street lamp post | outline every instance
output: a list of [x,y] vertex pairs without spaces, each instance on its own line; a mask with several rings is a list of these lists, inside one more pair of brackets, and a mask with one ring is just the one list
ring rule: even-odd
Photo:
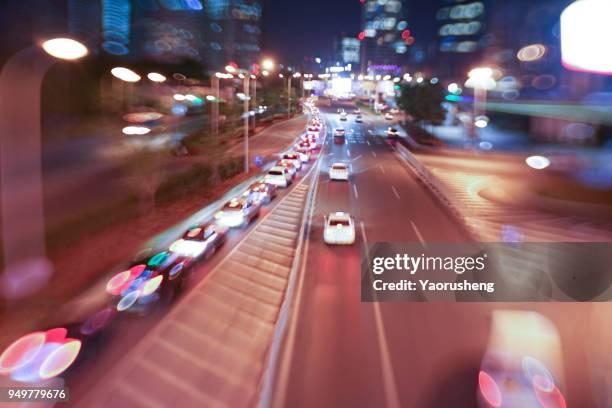
[[247,73],[245,73],[243,86],[245,98],[244,96],[244,172],[247,173],[249,172],[249,167],[250,163],[249,156],[249,119],[250,121],[249,107],[250,91],[249,93],[250,87],[249,83],[250,81],[250,75]]
[[291,86],[292,76],[290,75],[288,75],[288,92],[287,96],[288,102],[288,116],[290,119],[291,115]]
[[1,288],[6,299],[24,296],[40,288],[52,273],[53,267],[46,257],[42,195],[41,138],[41,89],[44,76],[53,65],[60,60],[77,60],[87,55],[88,51],[84,45],[74,40],[66,38],[59,38],[43,42],[42,49],[37,46],[31,46],[17,53],[5,64],[0,73],[0,197],[2,220],[2,240],[4,268]]
[[252,123],[251,127],[255,132],[256,126],[257,104],[257,98],[256,100],[257,90],[257,78],[255,75],[251,75],[252,83],[253,84],[252,89],[252,97],[253,103],[251,104],[255,114],[252,115]]
[[487,91],[495,88],[496,84],[495,80],[493,77],[493,70],[488,67],[479,67],[471,70],[468,74],[468,79],[465,84],[465,86],[473,88],[474,92],[473,117],[470,124],[469,131],[472,138],[477,138],[475,122],[478,117],[483,115],[486,111]]

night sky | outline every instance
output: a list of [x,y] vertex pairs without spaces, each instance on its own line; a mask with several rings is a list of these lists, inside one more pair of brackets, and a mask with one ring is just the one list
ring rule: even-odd
[[264,23],[265,37],[263,49],[265,53],[270,54],[280,62],[298,63],[304,56],[323,57],[331,56],[334,37],[342,33],[357,35],[360,30],[361,22],[360,4],[358,0],[267,0],[267,6],[265,10]]

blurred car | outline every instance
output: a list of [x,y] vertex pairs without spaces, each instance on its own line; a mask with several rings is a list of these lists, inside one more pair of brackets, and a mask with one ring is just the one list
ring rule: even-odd
[[398,108],[392,108],[390,111],[390,113],[394,115],[399,114],[399,112],[400,112]]
[[394,119],[394,115],[390,113],[386,113],[384,116],[385,120],[388,120],[389,121]]
[[302,165],[302,161],[299,155],[299,153],[295,152],[289,152],[282,155],[282,159],[291,161],[297,169],[297,170],[301,170]]
[[348,117],[347,113],[345,112],[341,112],[340,115],[340,120],[343,121],[347,121]]
[[190,257],[195,259],[206,258],[210,258],[225,241],[226,238],[227,228],[219,225],[213,222],[209,222],[201,224],[195,225],[185,232],[181,239],[176,241],[170,245],[169,250],[171,253],[186,257]]
[[277,160],[276,166],[283,167],[287,169],[292,177],[298,172],[298,169],[294,164],[293,160],[286,160],[282,159],[278,161]]
[[238,227],[241,228],[249,224],[252,220],[258,216],[261,207],[261,203],[251,197],[236,197],[226,203],[222,209],[215,214],[215,218],[220,225],[232,228]]
[[357,115],[360,115],[361,114],[361,110],[358,108],[357,108],[353,110],[353,113]]
[[344,137],[346,133],[345,129],[341,127],[339,128],[335,128],[333,132],[333,136],[336,137]]
[[307,129],[307,134],[311,134],[317,136],[319,136],[320,130],[320,128],[315,126],[309,126]]
[[545,317],[535,312],[514,310],[495,310],[492,317],[492,325],[486,352],[482,360],[478,377],[477,403],[479,408],[507,407],[512,408],[535,407],[566,407],[565,397],[561,391],[563,382],[562,371],[563,366],[561,341],[557,330],[553,323]]
[[288,169],[282,166],[275,166],[270,169],[264,178],[264,182],[271,184],[284,188],[288,187],[292,180],[292,175],[290,174]]
[[393,127],[389,127],[386,134],[388,138],[394,138],[399,137],[399,133],[398,129]]
[[329,174],[330,180],[336,180],[349,181],[349,166],[345,163],[333,163],[330,167]]
[[301,149],[306,149],[310,151],[315,149],[316,148],[316,144],[317,143],[313,144],[308,140],[302,140],[304,141],[300,142],[298,147]]
[[355,118],[355,122],[358,123],[363,123],[363,117],[361,115],[357,115]]
[[271,184],[267,183],[262,180],[251,184],[247,190],[243,195],[252,197],[256,200],[266,204],[271,202],[275,198],[277,194],[277,189],[276,185]]
[[305,138],[304,141],[309,142],[311,147],[311,150],[314,150],[318,148],[319,146],[318,142],[318,138],[314,136],[310,135]]
[[311,157],[310,152],[310,148],[302,148],[299,144],[295,146],[295,151],[299,154],[301,162],[303,163],[307,163],[309,162]]
[[352,245],[355,241],[355,229],[354,220],[348,213],[340,212],[335,212],[329,214],[324,217],[324,242],[328,244],[339,245]]

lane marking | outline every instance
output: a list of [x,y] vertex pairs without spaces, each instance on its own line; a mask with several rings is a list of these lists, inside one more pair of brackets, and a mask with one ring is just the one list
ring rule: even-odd
[[347,149],[347,156],[350,157],[351,157],[350,151],[351,150]]
[[371,146],[371,144],[369,140],[366,140],[367,145],[370,146]]
[[[384,388],[386,407],[395,408],[400,408],[401,405],[395,379],[386,336],[379,302],[375,300],[373,303],[375,326],[376,326],[377,338],[379,345],[379,350],[381,365],[382,376]],[[369,267],[371,263],[367,242],[367,238],[365,230],[365,224],[361,220],[360,227],[365,250],[365,257]]]
[[379,167],[382,173],[385,174],[386,174],[386,173],[383,166],[381,165],[379,165]]
[[360,155],[355,158],[350,161],[353,162],[361,158],[363,156],[361,155]]
[[400,196],[395,187],[392,184],[391,188],[392,188],[394,194],[399,201],[400,197]]
[[372,151],[371,152],[374,158],[375,157],[376,159],[377,156],[376,152]]
[[355,196],[358,200],[359,197],[358,192],[356,184],[353,184],[353,188]]
[[427,249],[428,246],[419,230],[412,220],[411,222],[411,225],[417,237],[425,249]]

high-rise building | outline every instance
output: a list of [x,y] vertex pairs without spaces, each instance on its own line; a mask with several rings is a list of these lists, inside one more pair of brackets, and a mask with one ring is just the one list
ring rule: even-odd
[[468,2],[457,0],[440,0],[441,6],[437,9],[436,18],[438,28],[435,55],[437,61],[435,74],[450,78],[464,76],[470,65],[479,59],[484,48],[488,47],[487,28],[486,22],[488,7],[485,1],[476,1]]
[[357,36],[351,36],[343,34],[335,38],[334,45],[334,56],[335,62],[345,65],[351,64],[355,70],[357,70],[361,60],[361,43]]
[[386,73],[390,71],[398,71],[406,61],[408,48],[414,41],[405,19],[402,1],[396,0],[362,0],[362,32],[358,35],[362,43],[362,54],[361,59],[363,71],[371,74]]
[[121,56],[134,60],[149,60],[171,63],[187,59],[198,61],[211,70],[219,70],[232,61],[240,67],[252,69],[260,58],[262,3],[258,0],[191,0],[185,1],[163,0],[144,0],[137,2],[126,0],[102,0],[102,48],[104,53]]

